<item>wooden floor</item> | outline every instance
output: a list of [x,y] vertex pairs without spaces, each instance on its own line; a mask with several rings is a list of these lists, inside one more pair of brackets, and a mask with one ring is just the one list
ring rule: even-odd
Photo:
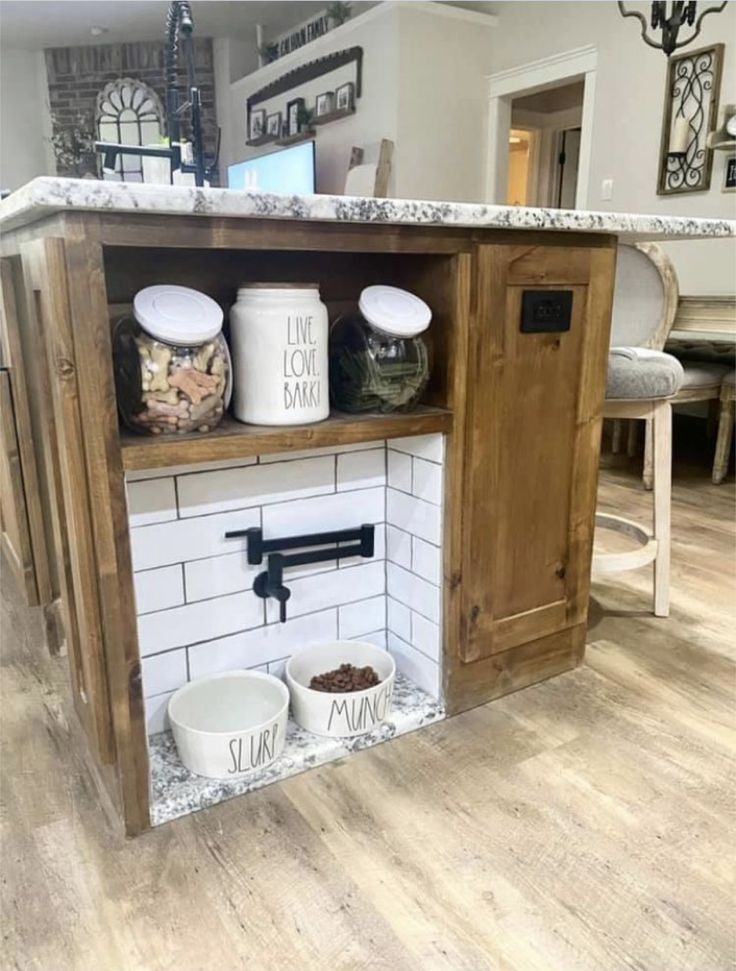
[[[131,843],[118,840],[105,828],[90,784],[68,743],[63,663],[39,656],[37,624],[7,605],[3,629],[2,746],[2,967],[48,971],[298,971],[352,969],[403,971],[604,971],[608,969],[721,971],[734,967],[732,782],[734,746],[734,485],[710,486],[702,469],[693,475],[679,469],[674,494],[673,608],[670,620],[655,620],[648,612],[648,571],[595,587],[587,661],[579,670],[387,745],[169,825]],[[609,471],[603,476],[602,502],[636,519],[649,505],[633,475]]]

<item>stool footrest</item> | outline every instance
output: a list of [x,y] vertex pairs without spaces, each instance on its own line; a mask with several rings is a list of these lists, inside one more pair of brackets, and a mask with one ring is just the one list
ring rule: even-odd
[[596,527],[609,529],[627,536],[636,541],[639,545],[637,549],[617,552],[593,554],[592,569],[594,575],[600,575],[621,572],[639,568],[652,562],[657,558],[658,542],[649,532],[636,522],[618,516],[601,513],[596,513]]

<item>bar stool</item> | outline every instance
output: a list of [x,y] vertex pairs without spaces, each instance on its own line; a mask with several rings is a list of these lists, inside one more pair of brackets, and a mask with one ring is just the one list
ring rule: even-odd
[[612,419],[638,419],[651,423],[653,499],[653,526],[651,530],[623,516],[601,513],[596,514],[596,526],[625,534],[638,544],[633,550],[613,553],[594,553],[592,567],[593,577],[636,569],[653,562],[653,613],[664,618],[669,615],[670,534],[672,428],[671,402],[684,381],[683,367],[677,359],[661,350],[675,316],[679,294],[674,268],[664,253],[654,243],[619,247],[612,327],[612,339],[603,416]]

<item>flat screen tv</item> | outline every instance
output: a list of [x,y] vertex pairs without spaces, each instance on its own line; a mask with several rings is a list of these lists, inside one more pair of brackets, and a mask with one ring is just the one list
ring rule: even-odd
[[234,189],[246,189],[285,194],[310,194],[315,192],[315,146],[313,141],[309,141],[277,151],[255,157],[228,167],[228,187]]

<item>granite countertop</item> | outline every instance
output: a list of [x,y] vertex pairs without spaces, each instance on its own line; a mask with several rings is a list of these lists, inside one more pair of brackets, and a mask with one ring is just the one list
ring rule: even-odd
[[79,211],[244,217],[407,225],[423,225],[501,229],[525,229],[615,234],[625,239],[673,239],[731,237],[736,236],[736,220],[516,207],[468,203],[368,198],[324,195],[293,196],[240,190],[157,185],[48,177],[39,177],[20,188],[0,203],[0,229],[7,231],[56,212]]

